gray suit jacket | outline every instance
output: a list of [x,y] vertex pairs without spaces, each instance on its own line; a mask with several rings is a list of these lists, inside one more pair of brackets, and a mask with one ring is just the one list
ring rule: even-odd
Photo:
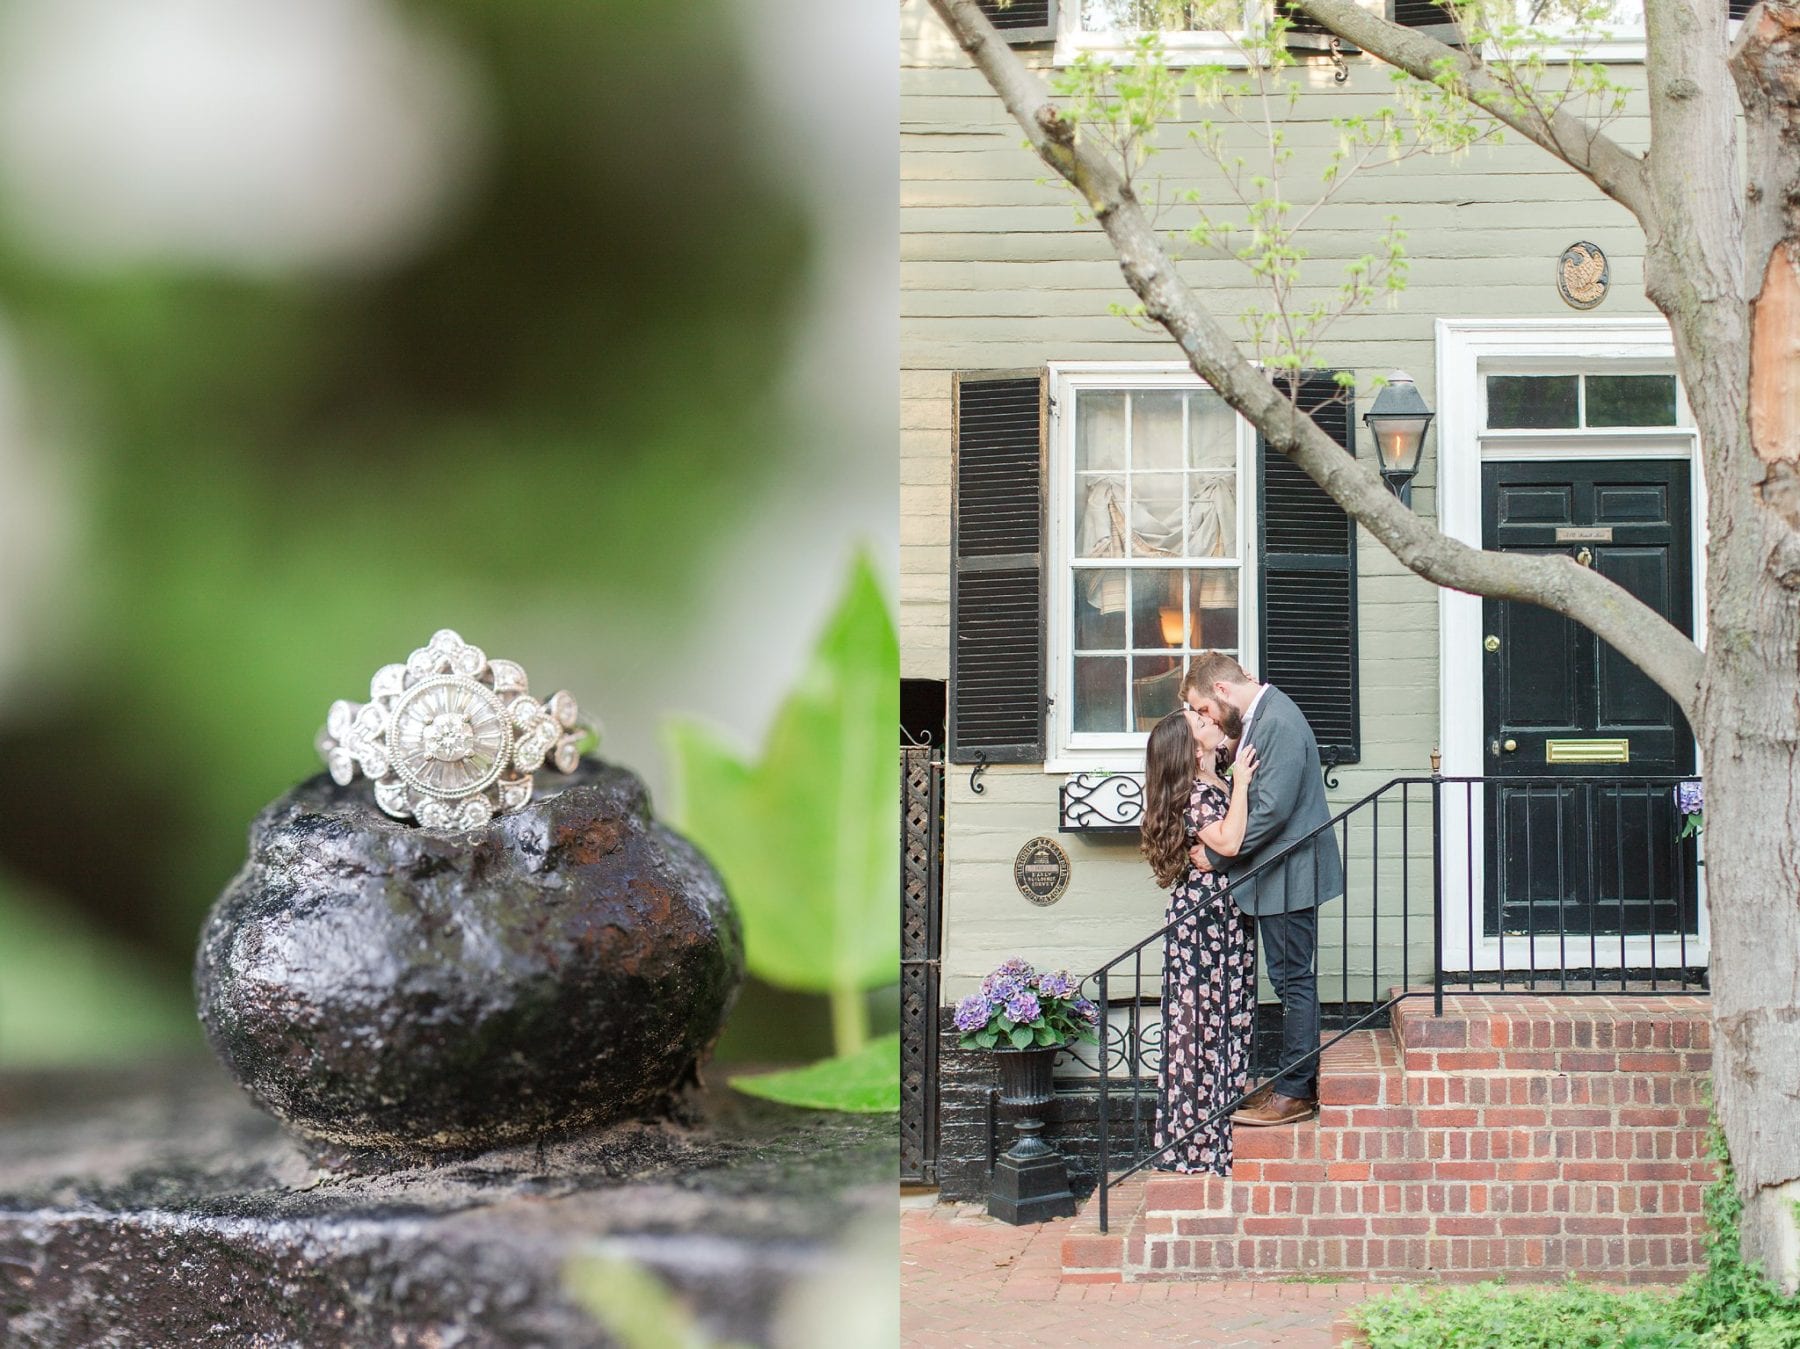
[[1230,882],[1230,895],[1242,911],[1255,916],[1313,908],[1344,894],[1344,876],[1335,830],[1328,830],[1257,878],[1240,884],[1238,878],[1330,820],[1316,738],[1299,707],[1276,687],[1267,687],[1244,742],[1257,748],[1259,763],[1249,789],[1249,813],[1244,838],[1237,857],[1226,859],[1208,849],[1209,857]]

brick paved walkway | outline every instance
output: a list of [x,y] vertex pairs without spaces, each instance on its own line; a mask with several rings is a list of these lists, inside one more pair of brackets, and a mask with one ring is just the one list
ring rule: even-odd
[[988,1218],[979,1204],[936,1204],[910,1197],[902,1205],[902,1343],[910,1349],[994,1349],[1007,1346],[1150,1344],[1297,1349],[1336,1349],[1350,1337],[1335,1325],[1356,1302],[1387,1287],[1354,1282],[1205,1282],[1065,1285],[1060,1282],[1060,1244],[1068,1221],[1014,1228]]

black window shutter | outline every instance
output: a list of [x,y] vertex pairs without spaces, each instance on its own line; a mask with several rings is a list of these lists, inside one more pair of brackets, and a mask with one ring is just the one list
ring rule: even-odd
[[1428,0],[1392,0],[1390,18],[1393,23],[1406,27],[1426,29],[1455,28],[1457,24],[1455,15],[1447,5]]
[[1055,37],[1056,0],[1015,0],[1003,8],[998,0],[978,0],[978,6],[1010,46],[1052,41]]
[[1728,0],[1728,19],[1732,21],[1739,21],[1743,20],[1757,0]]
[[1043,572],[1044,396],[1041,374],[1018,377],[961,377],[956,385],[948,740],[951,762],[1029,763],[1044,760],[1045,688]]
[[[1259,591],[1261,665],[1258,674],[1291,696],[1310,722],[1327,766],[1355,762],[1360,759],[1357,653],[1357,620],[1354,522],[1324,491],[1286,457],[1272,449],[1258,436]],[[1332,371],[1313,371],[1301,376],[1298,403],[1345,449],[1353,454],[1353,390],[1339,388]]]
[[1277,8],[1292,25],[1290,33],[1294,35],[1314,35],[1329,36],[1330,30],[1320,21],[1302,8],[1288,0],[1277,0]]

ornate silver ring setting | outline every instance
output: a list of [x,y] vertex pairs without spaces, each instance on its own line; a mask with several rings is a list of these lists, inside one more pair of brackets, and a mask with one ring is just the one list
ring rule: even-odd
[[578,766],[585,734],[598,738],[598,725],[582,716],[571,693],[559,690],[541,703],[530,697],[526,672],[514,662],[487,658],[483,651],[445,628],[401,664],[384,665],[371,680],[369,702],[334,701],[316,745],[334,781],[347,787],[360,771],[373,782],[375,800],[386,814],[431,828],[469,830],[483,825],[497,813],[519,809],[533,799],[533,774],[549,763],[557,772],[570,773]]

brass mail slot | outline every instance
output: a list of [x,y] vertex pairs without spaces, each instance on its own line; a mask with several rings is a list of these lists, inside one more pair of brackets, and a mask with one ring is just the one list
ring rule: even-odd
[[1596,542],[1609,543],[1613,541],[1613,527],[1558,527],[1555,532],[1555,541],[1559,543],[1589,543]]
[[1630,743],[1628,739],[1583,739],[1556,740],[1546,740],[1546,762],[1572,764],[1627,763],[1630,757]]

